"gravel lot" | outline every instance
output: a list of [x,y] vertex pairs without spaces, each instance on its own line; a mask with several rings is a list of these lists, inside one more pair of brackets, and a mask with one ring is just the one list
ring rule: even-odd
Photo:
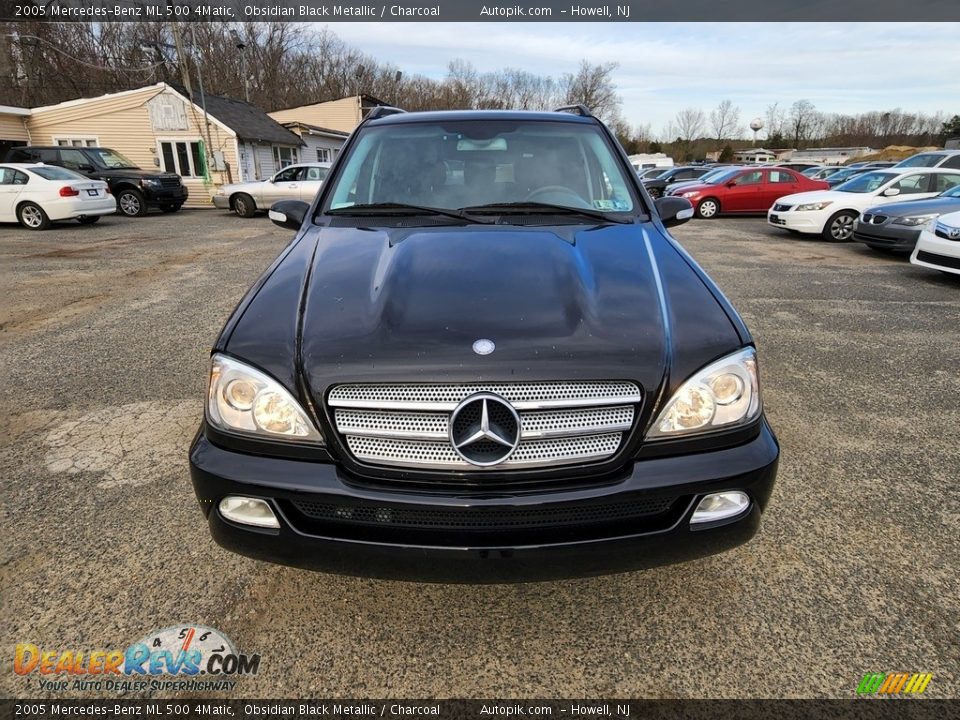
[[208,349],[232,307],[290,237],[261,216],[249,221],[208,210],[132,220],[110,217],[95,226],[64,225],[43,234],[0,226],[0,359],[5,385],[0,423],[0,480],[3,484],[0,690],[5,697],[41,697],[36,675],[23,679],[12,672],[13,645],[29,641],[50,649],[122,648],[154,629],[194,621],[220,628],[244,650],[263,655],[259,677],[243,680],[237,691],[246,697],[348,696],[449,697],[850,697],[865,671],[933,672],[927,696],[960,697],[960,552],[960,448],[960,281],[856,246],[802,240],[767,228],[760,218],[694,221],[675,233],[725,290],[753,329],[760,349],[768,415],[784,446],[779,481],[757,539],[725,555],[651,571],[560,583],[477,587],[408,584],[329,576],[264,564],[227,553],[213,544],[193,497],[185,454],[201,413]]

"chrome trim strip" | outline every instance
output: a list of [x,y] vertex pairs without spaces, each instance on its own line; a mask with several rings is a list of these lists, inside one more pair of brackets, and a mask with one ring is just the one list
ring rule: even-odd
[[[442,441],[447,440],[447,432],[429,432],[394,430],[382,430],[354,427],[337,423],[337,431],[344,435],[359,437],[379,438],[403,440]],[[521,435],[521,440],[535,440],[559,438],[575,436],[585,436],[627,431],[632,427],[632,423],[618,423],[616,424],[570,427],[557,430],[536,431],[530,430],[522,430]]]
[[[332,407],[338,407],[360,409],[403,410],[429,412],[452,412],[460,402],[440,402],[338,399],[330,398],[327,403]],[[517,411],[585,407],[636,404],[642,401],[642,394],[635,394],[604,398],[584,398],[545,400],[509,401]]]

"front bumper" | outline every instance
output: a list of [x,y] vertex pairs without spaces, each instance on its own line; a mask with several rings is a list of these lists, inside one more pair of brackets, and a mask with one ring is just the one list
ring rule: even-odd
[[952,240],[940,237],[924,229],[920,236],[909,260],[912,264],[938,270],[948,273],[960,275],[960,240]]
[[143,186],[146,201],[149,207],[163,206],[176,204],[181,205],[186,202],[189,196],[189,192],[185,186],[181,185],[176,188],[171,188],[147,186]]
[[219,209],[227,210],[231,209],[230,206],[230,200],[229,196],[223,195],[215,195],[212,199],[215,207]]
[[866,244],[896,251],[912,251],[923,227],[910,227],[887,224],[882,225],[864,224],[858,220],[854,226],[853,239]]
[[817,234],[821,233],[829,215],[823,211],[808,211],[796,212],[792,210],[780,212],[769,210],[767,214],[768,225],[778,228],[790,230],[802,233]]
[[[721,552],[749,540],[756,532],[776,476],[780,447],[765,420],[757,437],[741,445],[711,452],[636,461],[619,477],[604,484],[587,487],[480,494],[467,492],[435,494],[368,487],[333,464],[247,455],[215,446],[199,431],[189,453],[194,489],[217,544],[253,558],[341,574],[436,582],[515,582],[608,574],[678,562]],[[582,512],[585,516],[602,506],[608,509],[626,503],[655,503],[669,500],[669,509],[654,516],[610,522],[595,520],[582,526],[544,524],[521,531],[503,529],[413,528],[390,524],[391,518],[441,512],[446,518],[489,510],[488,517],[566,517]],[[217,509],[221,498],[233,494],[265,498],[281,522],[278,531],[254,528],[224,520]],[[697,502],[705,493],[741,489],[752,498],[745,514],[715,523],[691,526],[689,520]],[[301,508],[312,503],[327,508],[363,510],[367,518],[366,524],[349,521],[317,522],[301,515]]]

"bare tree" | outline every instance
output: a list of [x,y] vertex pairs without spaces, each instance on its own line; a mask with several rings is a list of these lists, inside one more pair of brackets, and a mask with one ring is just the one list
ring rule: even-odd
[[787,120],[785,110],[779,106],[779,103],[775,102],[768,106],[765,112],[767,139],[777,138],[778,139],[783,137]]
[[676,129],[676,133],[683,141],[690,142],[703,135],[706,127],[706,118],[704,112],[699,108],[688,107],[677,112],[674,121],[674,125]]
[[792,135],[794,147],[800,149],[802,144],[805,144],[806,140],[814,134],[814,130],[821,120],[813,103],[805,98],[794,102],[790,109],[789,118],[790,130]]
[[740,124],[740,111],[739,107],[734,106],[732,100],[726,99],[721,102],[710,114],[710,122],[715,138],[719,145],[725,139],[739,135],[742,131]]
[[618,63],[592,64],[583,59],[576,74],[566,74],[561,78],[560,87],[564,103],[581,103],[587,106],[594,114],[602,119],[614,117],[620,106],[621,102],[612,78],[613,74],[618,67]]

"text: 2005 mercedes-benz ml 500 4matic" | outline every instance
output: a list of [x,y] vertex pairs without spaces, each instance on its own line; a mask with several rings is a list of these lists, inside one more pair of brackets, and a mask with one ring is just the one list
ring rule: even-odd
[[271,208],[271,219],[298,234],[240,302],[214,346],[205,418],[190,451],[192,481],[215,540],[226,548],[257,558],[340,573],[412,579],[467,582],[543,579],[620,571],[713,554],[753,537],[774,484],[780,448],[762,413],[756,353],[749,332],[722,293],[664,229],[691,216],[690,202],[673,196],[650,201],[610,132],[581,105],[564,112],[404,112],[386,108],[375,109],[351,136],[314,203],[282,202]]

